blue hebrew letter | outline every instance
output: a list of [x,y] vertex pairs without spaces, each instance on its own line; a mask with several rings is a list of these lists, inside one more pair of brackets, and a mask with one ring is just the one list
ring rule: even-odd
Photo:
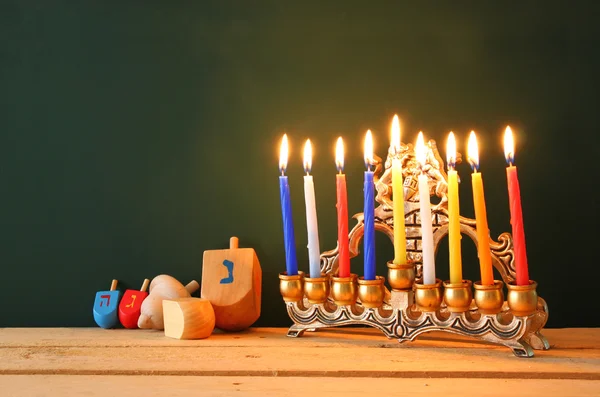
[[234,279],[233,276],[233,269],[234,263],[228,260],[223,260],[223,265],[227,268],[228,272],[228,277],[224,278],[220,280],[220,284],[228,284],[232,283]]

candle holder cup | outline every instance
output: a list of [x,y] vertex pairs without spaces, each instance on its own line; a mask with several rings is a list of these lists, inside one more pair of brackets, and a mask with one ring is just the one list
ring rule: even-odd
[[385,295],[385,289],[384,285],[385,279],[381,276],[376,276],[376,280],[364,280],[364,277],[358,277],[358,296],[362,304],[366,308],[376,308],[382,306]]
[[279,274],[280,284],[280,292],[285,302],[297,302],[302,300],[304,296],[304,273],[300,270],[297,275],[287,275],[287,272],[283,272]]
[[520,286],[514,281],[507,283],[508,293],[507,298],[508,306],[515,316],[527,316],[535,312],[538,306],[537,283],[530,280],[528,285]]
[[422,312],[434,312],[438,310],[442,302],[442,290],[441,292],[442,281],[437,278],[435,284],[423,284],[421,280],[416,281],[414,285],[415,289],[415,305],[418,310]]
[[474,299],[476,305],[480,313],[485,314],[496,314],[501,311],[504,303],[503,282],[498,280],[494,280],[494,284],[490,285],[482,285],[480,281],[474,283],[475,292]]
[[[415,175],[421,174],[415,161],[413,147],[403,144],[400,152],[388,153],[388,160],[395,156],[407,165],[404,187],[407,264],[399,265],[388,262],[388,278],[391,291],[387,291],[383,285],[383,276],[373,280],[358,280],[355,274],[345,278],[337,278],[339,248],[321,253],[321,272],[331,277],[331,286],[327,302],[322,302],[326,286],[322,282],[305,279],[302,274],[295,276],[280,275],[280,289],[293,325],[289,328],[288,337],[299,337],[307,330],[354,325],[370,326],[379,330],[386,336],[402,342],[410,341],[427,332],[440,331],[465,336],[509,347],[517,357],[532,357],[535,349],[546,350],[551,347],[541,331],[547,321],[548,311],[545,301],[536,294],[536,283],[532,281],[527,286],[515,286],[514,281],[515,270],[512,236],[508,233],[502,233],[497,240],[490,240],[492,263],[503,279],[488,286],[475,281],[473,293],[469,281],[454,285],[446,282],[444,293],[439,279],[431,286],[422,285],[422,253],[419,218],[419,197]],[[428,173],[430,195],[438,195],[440,202],[431,208],[435,250],[448,231],[448,213],[444,187],[447,183],[445,175],[440,167],[444,162],[438,152],[434,141],[429,141],[428,148],[428,163],[431,167]],[[376,159],[375,170],[376,200],[380,205],[375,208],[375,229],[393,239],[393,229],[391,161]],[[357,222],[348,235],[350,258],[357,257],[364,230],[364,214],[355,214]],[[461,232],[477,243],[476,220],[460,217]],[[508,286],[508,301],[504,301],[503,284]]]
[[469,310],[473,299],[472,290],[472,282],[468,280],[462,280],[462,283],[450,283],[450,281],[445,281],[443,284],[444,288],[443,299],[449,312],[461,313]]
[[409,261],[405,264],[396,264],[391,261],[387,261],[388,273],[388,280],[390,287],[394,290],[408,290],[412,289],[415,279],[415,264],[413,261]]
[[332,298],[334,302],[337,306],[341,306],[352,305],[356,303],[357,298],[358,294],[357,287],[357,274],[351,274],[350,277],[332,277],[331,290]]
[[304,279],[304,292],[307,299],[309,303],[316,304],[326,303],[330,293],[330,277],[326,274],[322,274],[321,277],[310,278],[306,277]]

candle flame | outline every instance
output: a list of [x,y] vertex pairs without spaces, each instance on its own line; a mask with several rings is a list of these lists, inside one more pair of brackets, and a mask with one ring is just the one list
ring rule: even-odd
[[304,147],[304,162],[303,160],[304,168],[305,172],[308,174],[310,173],[312,166],[312,145],[310,139],[307,139],[307,140]]
[[280,149],[279,164],[279,168],[283,175],[284,172],[285,173],[287,167],[288,157],[288,141],[287,134],[284,134],[281,142]]
[[343,172],[344,164],[344,146],[343,142],[342,137],[338,137],[336,145],[336,166],[339,173]]
[[426,160],[426,150],[424,141],[424,137],[422,132],[421,130],[418,134],[417,141],[415,147],[415,152],[416,158],[421,167],[425,166]]
[[468,160],[472,167],[474,172],[479,169],[479,151],[476,136],[474,131],[471,131],[468,141]]
[[504,151],[506,160],[509,165],[511,165],[514,161],[514,149],[515,151],[514,139],[512,131],[510,127],[511,126],[507,126],[505,131],[504,138]]
[[451,131],[449,134],[447,142],[446,154],[447,160],[447,165],[449,169],[454,169],[456,164],[456,142],[455,137],[453,132]]
[[399,119],[397,115],[394,115],[392,122],[391,133],[391,143],[392,153],[396,154],[400,152],[400,145],[401,141],[400,136],[400,124]]
[[374,163],[373,154],[373,143],[371,130],[367,130],[365,139],[364,144],[364,159],[366,167],[370,170],[370,166]]

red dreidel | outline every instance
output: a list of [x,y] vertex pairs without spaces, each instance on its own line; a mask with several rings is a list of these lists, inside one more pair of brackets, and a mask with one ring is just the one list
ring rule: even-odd
[[148,295],[147,289],[150,281],[149,279],[145,279],[140,290],[126,290],[119,305],[118,315],[121,323],[125,328],[133,329],[138,328],[138,319],[140,315],[140,310],[142,302]]

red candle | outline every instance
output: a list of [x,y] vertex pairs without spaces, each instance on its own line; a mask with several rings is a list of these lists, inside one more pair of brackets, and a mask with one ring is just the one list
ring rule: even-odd
[[511,221],[516,273],[516,282],[518,286],[529,285],[529,276],[525,240],[519,182],[517,175],[517,168],[513,165],[514,157],[514,142],[511,128],[507,126],[504,137],[504,149],[506,159],[509,165],[506,170],[507,176]]
[[338,264],[339,268],[338,277],[350,277],[349,243],[348,238],[348,219],[347,198],[346,179],[343,173],[344,159],[344,151],[342,138],[339,136],[336,146],[336,166],[339,172],[336,176],[337,200],[338,232]]

